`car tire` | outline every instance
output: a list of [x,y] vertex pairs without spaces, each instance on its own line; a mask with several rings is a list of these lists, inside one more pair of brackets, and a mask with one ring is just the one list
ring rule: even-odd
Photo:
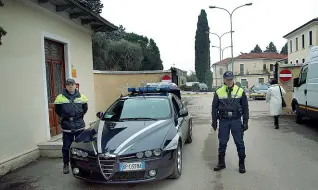
[[192,132],[193,128],[192,127],[192,123],[190,120],[189,125],[189,129],[186,141],[184,142],[188,144],[192,143]]
[[296,111],[295,115],[296,123],[301,124],[303,120],[302,121],[302,116],[300,112],[299,111],[299,107],[297,104],[296,106],[295,113]]
[[175,152],[175,161],[173,171],[171,175],[168,177],[171,179],[176,179],[180,178],[180,177],[182,173],[182,163],[183,165],[182,158],[182,149],[181,144],[179,141],[178,146]]

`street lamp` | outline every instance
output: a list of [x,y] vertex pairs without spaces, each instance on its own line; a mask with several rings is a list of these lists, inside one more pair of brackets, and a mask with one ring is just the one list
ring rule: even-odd
[[[221,38],[226,34],[231,33],[231,31],[224,33],[221,35],[215,34],[217,33],[212,33],[207,31],[206,33],[209,33],[215,35],[219,38],[219,42],[220,54],[220,62],[223,58],[221,51],[222,51]],[[232,33],[234,32],[233,30]]]
[[[248,3],[237,7],[231,12],[224,8],[215,6],[209,6],[209,8],[214,9],[214,8],[219,9],[225,10],[228,14],[229,12],[230,18],[230,27],[231,27],[230,31],[233,31],[232,28],[232,16],[235,11],[236,10],[242,7],[247,6],[251,6],[252,4],[253,3]],[[233,41],[232,32],[231,33],[231,56],[232,60],[231,58],[232,64],[232,71],[234,74],[234,67],[233,52]]]
[[[228,46],[226,47],[221,50],[222,52],[222,59],[220,60],[223,60],[224,59],[223,54],[224,54],[224,50],[232,46]],[[216,73],[215,71],[215,75],[216,85],[217,83],[217,71]],[[221,49],[219,46],[210,46],[216,48]],[[216,66],[215,64],[215,69],[214,70],[216,71]],[[211,67],[212,67],[212,66],[211,65]]]
[[222,61],[224,59],[223,54],[224,56],[224,50],[233,46],[228,46],[222,49]]

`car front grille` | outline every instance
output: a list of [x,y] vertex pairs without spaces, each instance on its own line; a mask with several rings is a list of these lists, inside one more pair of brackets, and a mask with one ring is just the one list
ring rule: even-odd
[[99,163],[101,171],[104,176],[107,180],[111,177],[113,173],[114,167],[116,161],[116,157],[111,157],[107,158],[101,155],[99,155],[98,158]]
[[125,161],[137,159],[136,154],[132,154],[128,155],[120,156],[119,159],[121,161]]
[[145,179],[145,173],[147,172],[143,171],[134,171],[130,172],[118,172],[113,175],[111,179],[114,181],[119,181],[136,180],[140,180]]

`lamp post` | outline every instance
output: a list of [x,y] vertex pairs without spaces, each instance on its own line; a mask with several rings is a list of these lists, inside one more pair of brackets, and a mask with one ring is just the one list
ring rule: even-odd
[[221,49],[221,53],[222,51],[221,56],[221,60],[225,59],[224,58],[224,55],[223,57],[224,53],[224,50],[231,47],[232,46],[228,46],[222,49],[218,46],[212,46],[212,47]]
[[[224,54],[224,50],[232,46],[228,46],[224,48],[220,51],[222,51],[221,60],[223,60],[224,59],[223,54]],[[217,72],[216,72],[215,73],[216,85],[217,83],[217,74],[216,76]],[[215,48],[222,49],[220,47],[216,46],[211,46]],[[215,71],[216,71],[216,64],[215,65]]]
[[[222,45],[221,41],[222,37],[226,34],[231,33],[231,31],[224,33],[221,35],[215,34],[217,33],[212,33],[207,31],[206,33],[209,33],[215,35],[219,38],[219,42],[220,54],[220,62],[223,58],[222,51]],[[213,46],[211,47],[215,47],[217,46]],[[233,30],[232,33],[234,32]]]
[[[230,31],[233,31],[232,28],[232,17],[234,12],[238,9],[245,6],[251,6],[252,4],[253,3],[248,3],[237,7],[231,12],[224,8],[215,6],[209,6],[209,8],[213,9],[213,8],[225,10],[230,16],[230,27],[231,27]],[[234,67],[233,52],[233,41],[232,32],[231,33],[231,55],[232,69],[233,74],[234,72]]]
[[[235,32],[233,31],[226,32],[221,35],[218,35],[218,34],[207,31],[206,32],[207,34],[211,34],[216,35],[219,39],[219,47],[220,51],[219,49],[220,55],[220,62],[223,58],[222,47],[222,40],[221,40],[224,35],[230,33]],[[217,74],[214,70],[216,82],[217,84]],[[216,69],[216,64],[215,66],[215,71]],[[213,46],[211,47],[215,47],[217,46]]]

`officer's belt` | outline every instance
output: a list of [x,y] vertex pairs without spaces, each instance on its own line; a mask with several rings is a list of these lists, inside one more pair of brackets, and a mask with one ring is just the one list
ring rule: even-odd
[[228,112],[222,111],[224,112],[219,112],[219,117],[222,118],[234,118],[241,117],[241,114],[237,111],[232,112]]
[[72,121],[82,118],[80,117],[63,117],[62,120],[65,121]]

